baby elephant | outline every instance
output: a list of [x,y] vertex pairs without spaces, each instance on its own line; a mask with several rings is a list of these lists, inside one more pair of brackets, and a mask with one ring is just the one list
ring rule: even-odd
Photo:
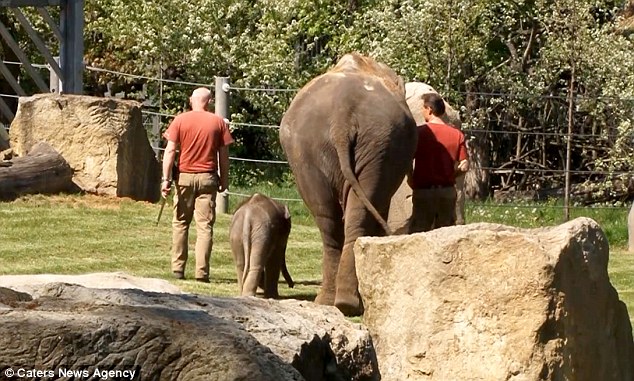
[[263,287],[265,298],[278,298],[278,279],[281,271],[290,288],[294,287],[294,283],[286,267],[285,254],[288,239],[291,228],[290,214],[287,207],[261,194],[255,193],[238,207],[233,216],[230,228],[230,241],[235,263],[239,289],[242,296],[255,296],[258,285]]

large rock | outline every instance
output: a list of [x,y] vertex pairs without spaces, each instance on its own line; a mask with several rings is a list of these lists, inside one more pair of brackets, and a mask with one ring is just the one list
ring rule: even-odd
[[545,229],[525,230],[495,224],[475,224],[442,228],[426,233],[378,238],[359,238],[354,246],[360,292],[365,306],[364,321],[373,337],[383,381],[400,380],[478,380],[543,381],[547,380],[608,381],[630,381],[634,379],[634,346],[631,326],[626,306],[620,300],[608,277],[608,241],[600,228],[592,219],[580,218],[562,225]]
[[87,192],[154,202],[160,198],[160,171],[159,164],[149,143],[146,132],[142,124],[140,103],[133,101],[75,95],[41,94],[33,96],[20,98],[17,112],[9,132],[11,146],[15,154],[22,156],[27,154],[35,144],[41,141],[47,142],[64,157],[74,171],[73,181],[81,189]]
[[[438,93],[434,88],[427,84],[420,82],[409,82],[405,84],[406,94],[406,101],[418,126],[426,123],[422,114],[422,105],[423,107],[422,95],[429,93]],[[461,128],[462,124],[458,111],[453,108],[448,102],[444,101],[446,110],[443,120],[447,123],[450,124],[459,129]]]
[[139,290],[97,289],[59,283],[50,283],[31,288],[31,295],[0,287],[0,367],[10,364],[16,369],[87,369],[92,376],[95,369],[134,370],[141,372],[141,380],[225,381],[236,380],[282,381],[287,380],[379,380],[376,357],[368,331],[359,324],[351,323],[334,307],[320,306],[310,302],[291,300],[280,301],[252,298],[220,298],[147,292]]
[[405,178],[400,186],[392,197],[387,223],[393,234],[399,235],[402,234],[408,234],[412,213],[413,204],[412,203],[412,195],[413,191],[407,182],[407,178]]

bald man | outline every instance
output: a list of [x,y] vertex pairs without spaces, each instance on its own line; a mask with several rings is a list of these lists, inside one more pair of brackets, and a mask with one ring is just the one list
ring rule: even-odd
[[[196,88],[190,98],[191,111],[177,115],[164,134],[167,140],[163,161],[163,175],[161,189],[164,198],[169,194],[173,180],[177,182],[174,193],[171,270],[177,279],[184,279],[186,263],[188,256],[188,234],[190,222],[195,218],[197,235],[195,250],[196,261],[195,280],[209,284],[209,263],[213,242],[213,226],[215,222],[215,200],[217,192],[223,192],[228,187],[228,168],[229,164],[228,145],[234,141],[223,118],[206,110],[212,97],[208,88]],[[179,174],[177,179],[172,179],[172,170],[177,148],[180,150],[178,165]]]

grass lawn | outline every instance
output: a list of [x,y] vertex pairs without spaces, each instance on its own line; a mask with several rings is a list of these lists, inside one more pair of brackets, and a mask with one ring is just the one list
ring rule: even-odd
[[[0,275],[53,273],[64,274],[122,271],[132,275],[166,279],[188,292],[220,296],[235,296],[237,291],[236,277],[228,240],[229,215],[220,214],[217,218],[211,268],[212,284],[204,284],[193,281],[172,279],[170,270],[171,218],[169,202],[157,227],[156,222],[159,206],[154,204],[86,195],[50,196],[33,195],[21,198],[12,202],[0,203]],[[287,251],[287,264],[296,285],[292,290],[284,284],[279,285],[282,297],[312,300],[317,293],[321,277],[321,246],[320,237],[302,203],[288,202],[293,216],[293,224]],[[620,297],[627,304],[631,318],[634,311],[634,255],[626,252],[627,233],[626,220],[628,209],[580,208],[572,210],[572,217],[587,216],[599,222],[607,235],[611,246],[609,268],[610,278]],[[563,210],[555,205],[503,206],[483,203],[469,204],[467,210],[468,222],[486,221],[525,227],[554,225],[563,222]],[[258,191],[278,197],[297,198],[292,192],[273,193],[270,189],[263,188]],[[194,263],[193,252],[187,265],[186,276],[192,280]],[[235,206],[239,201],[237,196],[231,196],[230,205]],[[191,229],[191,243],[196,229]],[[240,194],[254,192],[243,190]]]

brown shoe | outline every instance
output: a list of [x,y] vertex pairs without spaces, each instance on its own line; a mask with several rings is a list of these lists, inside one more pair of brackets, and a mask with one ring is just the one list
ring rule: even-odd
[[205,277],[201,278],[196,278],[194,279],[198,282],[206,283],[210,283],[210,281],[209,277]]
[[174,278],[181,280],[185,279],[184,274],[183,272],[177,271],[173,271],[173,274]]

